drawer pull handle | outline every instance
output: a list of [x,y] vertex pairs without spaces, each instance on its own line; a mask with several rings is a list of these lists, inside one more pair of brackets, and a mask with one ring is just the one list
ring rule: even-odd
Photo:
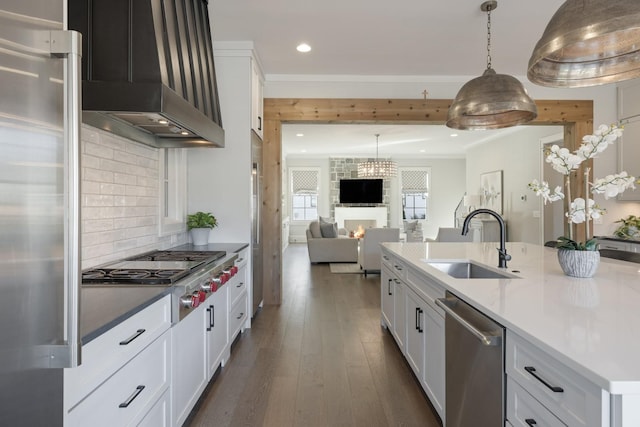
[[237,264],[241,263],[244,259],[245,258],[239,258],[236,260],[236,264]]
[[530,366],[525,366],[524,369],[535,378],[548,388],[554,392],[559,393],[564,392],[563,388],[562,388],[558,386],[553,386],[546,381],[538,375],[536,374],[536,370],[534,367]]
[[120,408],[126,408],[135,400],[145,387],[144,385],[139,385],[129,398],[124,402],[119,405]]
[[393,295],[391,291],[391,285],[392,279],[388,279],[388,295],[391,296]]
[[383,259],[387,260],[388,262],[389,258],[385,255],[383,255]]
[[235,287],[237,288],[241,288],[244,284],[245,283],[241,282]]
[[526,424],[532,427],[532,426],[537,425],[537,421],[536,423],[535,419],[525,419]]
[[241,319],[244,315],[244,312],[241,312],[237,318],[237,320]]
[[123,341],[119,342],[120,345],[127,345],[129,344],[143,334],[146,330],[144,329],[138,329],[135,334]]
[[399,271],[402,271],[402,267],[398,265],[394,265],[394,268]]

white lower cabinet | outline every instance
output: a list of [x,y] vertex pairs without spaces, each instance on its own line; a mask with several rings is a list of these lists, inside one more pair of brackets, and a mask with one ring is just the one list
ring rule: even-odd
[[228,286],[223,286],[205,301],[205,325],[207,348],[208,380],[212,377],[220,364],[224,365],[228,359],[229,355],[228,322]]
[[170,427],[170,391],[167,389],[156,403],[149,411],[138,425],[137,427]]
[[[507,330],[505,346],[505,360],[507,379],[507,418],[516,427],[522,425],[519,420],[523,417],[531,419],[541,425],[560,425],[598,427],[610,424],[610,395],[567,366],[511,331]],[[543,419],[550,414],[554,417],[548,420],[559,420],[557,424],[546,423],[537,419]]]
[[169,425],[168,410],[161,414],[155,414],[155,408],[168,395],[170,384],[171,339],[169,329],[171,321],[170,296],[167,295],[83,346],[83,359],[80,367],[64,369],[64,425],[69,427],[82,426],[130,426],[145,425],[148,416],[161,421],[155,425]]
[[[167,392],[169,388],[170,335],[167,331],[91,393],[68,413],[65,423],[68,426],[136,426],[142,424],[149,412],[161,399]],[[163,423],[155,425],[168,425],[168,412],[159,415]],[[151,417],[158,418],[155,414]]]
[[444,313],[435,306],[434,298],[444,297],[444,288],[430,281],[425,277],[407,266],[383,249],[381,280],[381,295],[382,321],[389,329],[423,389],[445,425],[445,352]]
[[206,301],[192,311],[183,319],[171,328],[172,340],[171,400],[172,404],[171,415],[173,426],[181,426],[188,416],[208,382],[208,373],[206,339],[206,333],[204,325]]

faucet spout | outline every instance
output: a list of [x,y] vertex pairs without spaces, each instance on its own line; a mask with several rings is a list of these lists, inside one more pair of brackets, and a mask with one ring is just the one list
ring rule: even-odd
[[511,260],[511,255],[508,254],[506,250],[506,227],[503,218],[496,212],[492,210],[482,208],[484,209],[477,209],[469,213],[464,220],[462,230],[462,235],[468,234],[470,221],[473,217],[479,214],[488,214],[494,217],[499,222],[500,236],[500,247],[497,248],[499,261],[498,268],[507,268],[507,261]]

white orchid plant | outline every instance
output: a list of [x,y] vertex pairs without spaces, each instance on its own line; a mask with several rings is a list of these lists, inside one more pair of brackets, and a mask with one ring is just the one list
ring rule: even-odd
[[[597,243],[595,238],[589,238],[589,221],[597,219],[607,212],[588,197],[589,193],[596,194],[603,194],[606,199],[617,196],[629,188],[634,189],[636,178],[624,171],[588,182],[590,168],[584,168],[585,195],[587,199],[579,197],[571,200],[571,177],[576,175],[583,161],[594,158],[612,144],[622,135],[623,127],[615,124],[610,126],[604,125],[599,126],[594,134],[584,136],[580,146],[573,154],[567,149],[553,145],[547,154],[546,162],[550,163],[553,169],[565,176],[564,182],[566,194],[562,192],[562,188],[558,185],[552,192],[547,182],[534,180],[527,185],[538,195],[542,197],[545,203],[565,199],[567,203],[565,215],[569,224],[569,236],[558,237],[557,248],[580,250],[597,250]],[[578,242],[573,239],[573,224],[584,224],[585,228],[585,242]]]

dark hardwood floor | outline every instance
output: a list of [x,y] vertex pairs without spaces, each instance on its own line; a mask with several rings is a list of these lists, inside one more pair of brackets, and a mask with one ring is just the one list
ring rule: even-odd
[[259,426],[276,427],[299,426],[412,426],[433,427],[441,425],[391,336],[380,324],[380,279],[379,275],[332,274],[328,265],[310,265],[305,244],[291,244],[285,252],[283,259],[283,304],[279,306],[265,306],[254,318],[252,328],[245,331],[233,348],[230,360],[210,386],[186,424],[192,427],[209,426]]

